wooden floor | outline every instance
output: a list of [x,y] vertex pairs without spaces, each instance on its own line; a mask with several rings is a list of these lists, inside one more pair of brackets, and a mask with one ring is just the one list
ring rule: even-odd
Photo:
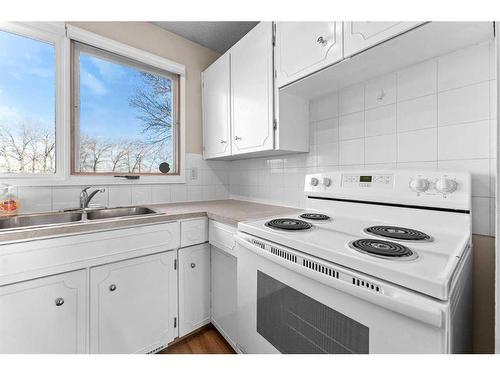
[[211,324],[197,332],[159,352],[158,354],[235,354],[235,352],[227,342],[215,328],[215,327]]

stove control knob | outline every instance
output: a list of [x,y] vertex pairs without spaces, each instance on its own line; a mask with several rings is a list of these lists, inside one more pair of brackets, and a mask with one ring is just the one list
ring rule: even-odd
[[319,182],[318,178],[314,177],[312,177],[310,181],[310,184],[313,186],[318,186]]
[[331,178],[327,177],[324,177],[322,181],[323,185],[327,187],[331,186],[332,182]]
[[429,187],[429,182],[427,179],[418,177],[413,179],[412,179],[409,184],[411,190],[415,192],[425,192]]
[[457,188],[457,182],[454,180],[444,177],[436,181],[436,182],[435,186],[438,191],[445,194],[454,192]]

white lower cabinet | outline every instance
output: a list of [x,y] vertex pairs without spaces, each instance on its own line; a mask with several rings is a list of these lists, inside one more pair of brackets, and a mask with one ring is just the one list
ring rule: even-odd
[[211,247],[211,318],[214,325],[235,350],[238,341],[237,336],[237,258],[214,246]]
[[207,242],[203,244],[197,245],[179,249],[179,253],[178,257],[179,261],[179,336],[181,337],[197,329],[210,322],[210,246]]
[[87,274],[86,270],[81,270],[17,283],[0,287],[0,354],[18,353],[33,354],[42,353],[63,354],[86,353],[87,292]]
[[146,353],[167,345],[177,336],[177,273],[175,269],[176,250],[128,260],[92,268],[90,272],[90,353]]

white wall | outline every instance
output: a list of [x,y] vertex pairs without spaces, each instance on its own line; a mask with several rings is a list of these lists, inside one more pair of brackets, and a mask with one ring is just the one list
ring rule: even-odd
[[305,174],[317,171],[347,168],[418,168],[465,169],[471,171],[473,178],[473,232],[479,234],[494,235],[494,210],[496,163],[496,82],[494,44],[486,42],[426,61],[312,101],[310,105],[310,116],[311,146],[308,154],[235,161],[232,165],[230,192],[233,197],[300,207],[304,205],[303,187]]

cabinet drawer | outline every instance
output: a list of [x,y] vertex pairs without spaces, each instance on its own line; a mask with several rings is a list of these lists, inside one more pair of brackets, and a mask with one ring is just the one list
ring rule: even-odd
[[234,256],[235,254],[234,250],[235,242],[233,236],[237,231],[237,228],[229,225],[224,224],[211,220],[210,219],[209,226],[209,240],[210,244],[215,246],[224,251]]
[[201,218],[191,219],[181,221],[181,247],[185,247],[194,245],[202,243],[208,241],[208,219],[205,217]]

